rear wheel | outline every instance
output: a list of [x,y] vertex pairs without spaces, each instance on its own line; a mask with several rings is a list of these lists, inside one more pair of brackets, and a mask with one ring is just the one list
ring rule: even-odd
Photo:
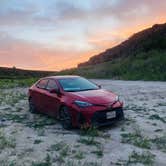
[[29,111],[32,113],[37,113],[37,110],[35,105],[31,97],[29,100]]
[[67,107],[62,107],[60,111],[60,117],[61,123],[64,129],[71,129],[72,127],[72,120],[71,115]]

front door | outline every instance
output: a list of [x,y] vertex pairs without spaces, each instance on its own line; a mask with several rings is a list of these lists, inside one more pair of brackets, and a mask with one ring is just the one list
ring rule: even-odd
[[58,89],[58,87],[55,80],[53,79],[49,79],[46,89],[47,91],[45,93],[45,110],[48,114],[52,116],[56,116],[58,113],[59,108],[60,104],[60,99],[61,95],[60,97],[59,95],[55,93],[51,93],[51,89],[52,90]]

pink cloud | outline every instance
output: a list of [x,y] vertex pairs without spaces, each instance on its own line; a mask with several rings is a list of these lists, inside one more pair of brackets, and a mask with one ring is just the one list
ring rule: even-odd
[[[72,50],[53,49],[44,48],[42,45],[36,43],[32,43],[22,40],[14,39],[7,35],[3,35],[3,40],[0,40],[0,66],[10,66],[10,67],[14,66],[28,69],[53,70],[57,70],[69,68],[74,66],[78,66],[76,65],[82,61],[79,60],[87,60],[87,56],[83,56],[89,52],[84,52]],[[2,39],[2,34],[0,34],[1,38],[0,39]]]

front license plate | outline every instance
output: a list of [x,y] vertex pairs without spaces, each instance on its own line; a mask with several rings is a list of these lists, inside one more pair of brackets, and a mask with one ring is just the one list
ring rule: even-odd
[[105,115],[107,115],[107,119],[115,118],[116,116],[116,112],[114,111],[110,112],[106,112],[108,113]]

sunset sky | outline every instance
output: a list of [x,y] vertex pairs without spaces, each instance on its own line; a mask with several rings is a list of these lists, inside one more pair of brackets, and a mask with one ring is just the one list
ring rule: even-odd
[[108,48],[112,47],[126,39],[134,33],[158,23],[162,23],[166,22],[166,0],[0,0],[0,66],[6,66],[10,67],[15,66],[19,68],[41,70],[59,70],[74,67],[79,63],[88,60],[89,57],[103,51]]

